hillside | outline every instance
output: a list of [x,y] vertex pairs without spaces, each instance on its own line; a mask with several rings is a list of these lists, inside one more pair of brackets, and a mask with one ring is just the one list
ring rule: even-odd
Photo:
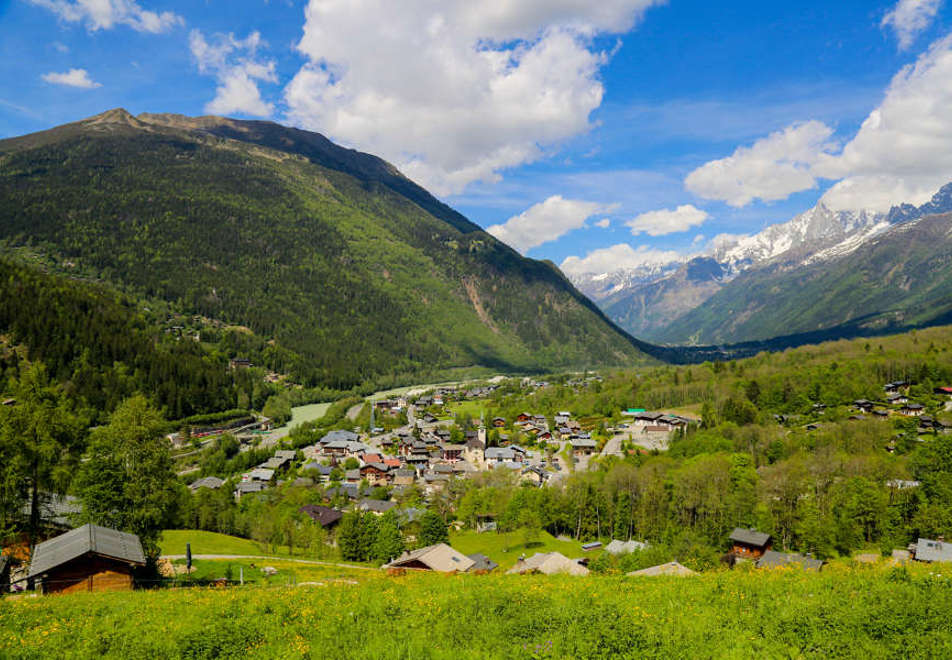
[[851,336],[886,332],[946,322],[952,307],[952,245],[949,238],[952,227],[952,213],[925,217],[898,225],[868,240],[851,251],[824,262],[808,263],[793,267],[778,263],[743,273],[696,309],[684,315],[660,333],[666,341],[681,343],[714,343],[764,340],[785,335],[822,331],[831,336]]
[[103,280],[138,298],[167,301],[180,311],[246,329],[221,338],[231,351],[307,384],[343,389],[379,377],[478,365],[501,370],[531,370],[625,364],[646,359],[639,344],[612,324],[550,264],[523,258],[373,156],[337,147],[322,136],[265,122],[145,114],[135,117],[120,109],[33,135],[0,141],[0,242],[8,247],[30,245],[64,270]]
[[398,578],[348,576],[339,580],[330,575],[300,586],[157,590],[149,592],[83,594],[11,601],[0,614],[0,654],[7,658],[55,657],[276,658],[511,658],[862,657],[869,658],[948,657],[952,650],[947,614],[952,601],[947,579],[922,566],[905,569],[874,568],[828,569],[817,575],[788,571],[738,571],[687,577],[451,576],[419,574]]

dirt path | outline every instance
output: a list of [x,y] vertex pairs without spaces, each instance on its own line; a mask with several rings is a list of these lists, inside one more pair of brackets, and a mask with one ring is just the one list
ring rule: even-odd
[[[206,560],[260,559],[278,562],[290,562],[314,565],[326,566],[373,571],[380,570],[375,568],[341,563],[280,557],[275,556],[253,555],[213,554],[192,554],[193,560],[199,559]],[[170,560],[185,559],[187,555],[181,554],[174,554],[172,555],[163,555],[159,558]]]

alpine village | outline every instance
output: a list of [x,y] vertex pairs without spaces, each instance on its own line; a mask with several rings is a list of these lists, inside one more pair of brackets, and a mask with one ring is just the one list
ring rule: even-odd
[[[0,86],[0,585],[0,658],[951,658],[952,646],[952,175],[948,90],[952,80],[951,10],[940,0],[777,6],[741,20],[741,2],[727,3],[728,26],[706,15],[703,30],[687,20],[683,1],[447,3],[336,2],[234,3],[234,18],[204,16],[189,3],[16,0],[0,14],[12,37],[7,53],[35,53]],[[662,94],[657,71],[637,90],[638,58],[732,100]],[[875,65],[849,103],[823,87],[835,66],[847,80],[856,47]],[[759,91],[767,75],[812,97],[736,96],[720,66]],[[695,45],[671,46],[682,29],[688,41],[717,31],[716,57]],[[870,23],[836,47],[847,16]],[[802,68],[795,79],[773,48]],[[135,81],[116,72],[129,57]]]

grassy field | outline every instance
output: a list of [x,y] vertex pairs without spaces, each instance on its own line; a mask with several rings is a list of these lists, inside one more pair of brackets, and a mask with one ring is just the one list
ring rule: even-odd
[[568,557],[575,558],[586,556],[594,559],[601,551],[584,552],[581,547],[581,543],[576,541],[562,541],[543,531],[538,533],[534,540],[526,547],[522,531],[502,533],[488,532],[480,534],[472,531],[450,533],[450,545],[465,554],[482,553],[489,557],[500,565],[501,570],[505,570],[513,566],[521,554],[530,556],[538,552],[559,552]]
[[[237,555],[263,555],[287,557],[291,556],[286,546],[280,546],[272,549],[268,546],[260,544],[252,540],[201,530],[164,530],[159,544],[162,555],[184,555],[186,551],[186,544],[190,542],[193,555],[202,554]],[[302,550],[296,548],[294,557],[307,558]]]
[[917,565],[909,570],[882,568],[838,568],[817,574],[789,571],[763,572],[721,572],[686,578],[654,578],[539,576],[451,576],[414,574],[393,578],[380,576],[360,582],[330,581],[308,586],[179,589],[8,599],[0,604],[0,658],[353,658],[357,659],[496,658],[952,658],[952,586],[949,579]]
[[[348,581],[374,579],[379,577],[380,573],[375,569],[364,569],[333,565],[321,565],[282,560],[249,558],[245,559],[213,560],[198,559],[193,562],[192,572],[186,575],[184,571],[185,560],[177,560],[172,563],[182,573],[176,576],[176,581],[179,586],[191,583],[206,583],[223,578],[230,583],[238,583],[242,580],[245,585],[274,586],[294,586],[309,583],[324,583],[344,580]],[[276,572],[263,570],[274,568]]]

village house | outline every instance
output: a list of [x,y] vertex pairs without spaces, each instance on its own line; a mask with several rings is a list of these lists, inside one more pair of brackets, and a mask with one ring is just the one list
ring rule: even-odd
[[301,507],[298,512],[304,513],[323,528],[329,529],[339,523],[344,514],[341,511],[325,506],[309,504]]
[[505,427],[506,423],[506,419],[502,417],[494,417],[491,421],[492,426],[496,428],[500,428]]
[[260,492],[264,490],[268,487],[267,483],[256,481],[248,481],[237,484],[233,494],[236,501],[240,501],[243,496]]
[[462,459],[462,455],[465,449],[465,445],[453,444],[447,444],[442,446],[440,454],[443,460],[454,462]]
[[145,556],[139,539],[136,535],[94,525],[88,524],[41,543],[35,547],[30,566],[29,577],[37,580],[42,593],[65,593],[87,591],[112,591],[131,590],[133,586],[133,569],[145,565]]
[[421,570],[448,573],[461,573],[466,572],[477,566],[477,561],[459,552],[447,544],[441,543],[406,552],[382,567],[386,569]]
[[357,510],[372,513],[378,516],[380,516],[397,506],[395,502],[387,500],[381,500],[368,498],[359,501],[356,507]]
[[416,476],[415,470],[409,469],[399,469],[394,471],[393,478],[393,484],[396,486],[411,486],[415,482]]
[[774,568],[797,567],[801,568],[806,571],[819,571],[825,563],[821,560],[793,553],[783,553],[772,550],[767,550],[760,558],[756,560],[755,566],[758,568]]
[[194,482],[188,486],[192,492],[196,492],[202,488],[207,488],[211,490],[218,490],[224,483],[223,479],[213,476],[208,476]]
[[924,406],[917,403],[907,403],[900,408],[899,413],[904,416],[917,417],[921,416],[924,412]]
[[390,473],[390,467],[383,463],[368,463],[358,469],[361,479],[366,479],[369,484],[376,485],[389,482],[391,478]]
[[462,454],[462,456],[465,460],[474,465],[482,463],[485,450],[485,443],[475,438],[466,440]]
[[585,456],[589,456],[594,453],[597,447],[597,443],[587,434],[573,439],[570,441],[573,452],[577,457]]
[[542,573],[546,575],[561,574],[580,576],[585,576],[589,574],[589,569],[582,565],[576,560],[572,560],[557,552],[538,553],[528,558],[521,558],[506,574]]
[[771,538],[769,534],[763,533],[753,529],[735,528],[729,538],[732,544],[731,552],[736,556],[742,558],[750,558],[755,559],[763,556],[765,552],[771,549]]

